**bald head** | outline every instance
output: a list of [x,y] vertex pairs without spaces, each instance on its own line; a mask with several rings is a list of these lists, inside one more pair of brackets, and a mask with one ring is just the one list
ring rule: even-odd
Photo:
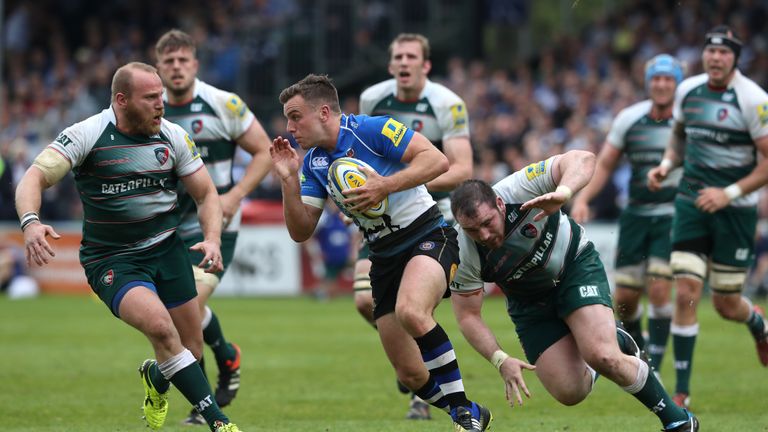
[[119,68],[114,74],[111,86],[111,98],[114,103],[118,93],[122,93],[127,97],[129,97],[133,88],[134,80],[134,75],[136,71],[140,71],[157,74],[156,68],[147,64],[139,62],[131,62]]

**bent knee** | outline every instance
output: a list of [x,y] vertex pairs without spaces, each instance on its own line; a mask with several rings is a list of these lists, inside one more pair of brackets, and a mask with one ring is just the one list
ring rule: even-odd
[[586,398],[589,393],[589,388],[578,388],[574,387],[569,389],[558,389],[554,392],[550,392],[555,399],[560,403],[566,406],[572,406],[576,405],[581,402]]

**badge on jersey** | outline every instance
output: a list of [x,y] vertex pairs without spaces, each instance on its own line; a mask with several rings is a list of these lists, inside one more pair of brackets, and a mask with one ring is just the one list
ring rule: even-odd
[[154,149],[154,153],[156,158],[160,164],[160,165],[164,165],[167,161],[169,157],[169,152],[168,148],[163,146],[164,147],[159,147]]
[[185,134],[185,140],[189,150],[192,155],[194,160],[195,159],[200,158],[200,155],[194,142],[189,136],[188,134]]
[[525,168],[525,172],[526,176],[529,181],[546,173],[546,161],[539,161],[541,162],[536,162],[529,165]]
[[395,147],[398,147],[407,129],[403,124],[395,120],[390,118],[384,125],[381,131],[382,135],[390,139]]
[[761,125],[764,126],[768,123],[768,102],[762,104],[757,106],[758,115]]
[[242,118],[246,115],[247,108],[244,102],[236,95],[232,94],[226,104],[226,107],[235,115]]
[[467,116],[466,109],[463,103],[451,105],[450,109],[452,116],[454,130],[465,126],[467,122]]

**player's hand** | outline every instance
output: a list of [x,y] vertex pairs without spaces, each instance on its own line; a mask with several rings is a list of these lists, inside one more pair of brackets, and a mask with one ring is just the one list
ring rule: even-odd
[[695,202],[696,207],[707,213],[713,213],[724,208],[730,204],[730,200],[722,188],[708,187],[709,188],[704,188],[699,191],[699,195]]
[[280,136],[274,139],[269,149],[275,171],[281,180],[284,181],[292,177],[296,177],[300,166],[300,159],[297,152],[292,148],[288,140]]
[[580,199],[575,199],[571,205],[570,211],[570,215],[576,223],[582,224],[590,220],[590,211],[589,207],[585,201]]
[[29,267],[33,261],[39,266],[49,263],[49,258],[55,257],[55,253],[46,239],[49,235],[53,239],[58,240],[60,236],[50,225],[46,225],[39,222],[34,222],[27,226],[23,233],[24,237],[26,262]]
[[220,249],[220,244],[210,240],[205,240],[190,247],[190,250],[198,251],[204,254],[204,258],[199,262],[198,267],[204,269],[205,273],[217,273],[223,271],[223,261]]
[[667,167],[659,165],[659,166],[653,168],[648,172],[647,177],[647,183],[648,187],[651,191],[655,192],[661,189],[662,182],[666,179],[669,173],[669,169]]
[[514,407],[516,401],[519,406],[523,405],[522,393],[528,398],[532,397],[526,385],[522,375],[523,369],[532,370],[536,370],[535,366],[513,357],[508,357],[501,365],[499,371],[505,383],[505,395],[510,407]]
[[223,227],[225,228],[228,226],[232,219],[239,209],[241,204],[241,200],[238,195],[236,190],[234,188],[224,194],[220,195],[220,202],[222,209],[222,215]]
[[343,202],[348,205],[352,204],[351,211],[356,212],[363,212],[375,206],[387,197],[389,193],[389,186],[387,179],[368,167],[360,166],[359,168],[366,176],[366,181],[363,186],[342,191],[346,198]]
[[528,201],[521,206],[521,210],[527,210],[533,208],[540,208],[542,211],[535,215],[533,221],[539,221],[548,216],[556,213],[569,198],[565,193],[562,192],[554,191],[532,199]]

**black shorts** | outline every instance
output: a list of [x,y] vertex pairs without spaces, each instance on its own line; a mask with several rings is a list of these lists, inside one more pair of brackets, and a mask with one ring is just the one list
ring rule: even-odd
[[421,255],[425,255],[433,258],[441,264],[445,273],[446,281],[446,289],[444,297],[450,297],[448,286],[459,264],[459,250],[456,230],[448,226],[441,226],[433,230],[418,240],[413,247],[393,256],[385,257],[370,255],[371,265],[370,275],[374,307],[374,320],[394,311],[400,284],[404,270],[411,258]]

